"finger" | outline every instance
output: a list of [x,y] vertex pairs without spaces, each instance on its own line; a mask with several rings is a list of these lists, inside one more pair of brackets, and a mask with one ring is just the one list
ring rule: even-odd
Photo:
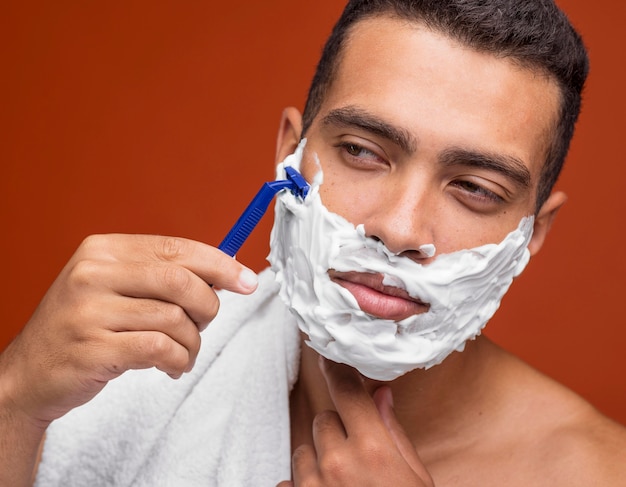
[[318,477],[317,460],[316,454],[312,446],[304,444],[295,449],[292,458],[293,485],[299,485],[306,479]]
[[184,238],[147,235],[97,235],[86,238],[76,255],[76,259],[85,256],[100,256],[109,262],[116,261],[132,262],[153,261],[173,263],[185,267],[200,277],[206,282],[234,292],[249,294],[257,288],[257,279],[255,273],[218,249],[205,244]]
[[198,328],[181,307],[173,304],[151,299],[134,299],[118,296],[112,296],[103,303],[97,303],[96,306],[106,309],[107,314],[101,318],[107,320],[105,327],[113,332],[146,331],[157,331],[167,335],[188,350],[190,363],[189,370],[194,364],[200,349],[201,339]]
[[155,262],[142,263],[123,264],[124,270],[119,272],[109,266],[110,279],[114,282],[114,288],[120,295],[139,298],[149,298],[172,303],[181,307],[195,323],[202,326],[214,319],[219,309],[219,300],[213,289],[197,275],[185,267],[169,263]]
[[105,355],[100,361],[106,368],[103,373],[112,374],[107,380],[130,369],[144,369],[154,367],[177,379],[189,368],[191,357],[189,351],[180,344],[163,333],[151,331],[140,331],[138,332],[126,332],[113,334],[110,340],[113,346],[102,352],[101,355]]
[[170,263],[152,261],[111,263],[94,260],[83,260],[74,265],[70,272],[69,278],[73,286],[77,288],[91,288],[105,287],[120,295],[135,298],[146,298],[159,300],[175,304],[181,307],[196,324],[204,324],[210,322],[216,315],[219,308],[219,300],[210,286],[199,277],[185,267]]
[[385,428],[380,421],[378,411],[371,397],[366,390],[360,375],[355,369],[346,365],[336,363],[320,357],[322,371],[327,383],[330,395],[340,417],[348,436],[367,434],[375,434],[384,433]]
[[337,445],[345,441],[346,437],[346,432],[339,416],[335,411],[326,410],[315,416],[312,427],[314,444],[318,457],[323,457],[327,451],[331,450]]
[[185,239],[170,237],[165,237],[157,244],[161,247],[157,252],[157,256],[162,260],[175,262],[186,267],[210,284],[228,290],[245,294],[249,294],[255,290],[258,284],[258,279],[254,272],[223,252],[216,248],[205,244]]
[[386,385],[377,389],[373,396],[374,401],[382,419],[388,431],[398,450],[404,459],[414,472],[428,485],[432,485],[432,479],[426,468],[419,457],[417,451],[398,421],[393,409],[393,398],[391,388]]
[[291,481],[282,481],[276,486],[279,487],[294,487],[294,483]]

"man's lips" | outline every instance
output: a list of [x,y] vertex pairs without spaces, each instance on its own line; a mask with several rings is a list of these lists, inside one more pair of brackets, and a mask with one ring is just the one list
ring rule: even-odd
[[379,318],[400,321],[413,315],[428,312],[429,306],[418,299],[410,296],[405,290],[391,286],[383,285],[383,276],[379,274],[351,272],[338,272],[330,269],[329,275],[332,280],[346,289],[354,296],[361,310]]

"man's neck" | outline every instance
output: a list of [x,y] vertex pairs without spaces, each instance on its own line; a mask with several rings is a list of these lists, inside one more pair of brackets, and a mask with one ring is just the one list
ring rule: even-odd
[[[441,364],[426,370],[415,370],[389,383],[384,383],[365,379],[365,385],[372,393],[383,384],[391,386],[394,398],[394,409],[399,420],[416,447],[423,451],[445,449],[446,439],[453,439],[455,448],[459,447],[459,437],[471,442],[476,436],[471,433],[475,429],[478,435],[481,425],[481,418],[486,411],[494,406],[497,397],[493,397],[492,380],[496,380],[497,372],[505,353],[483,336],[468,343],[463,353],[453,353]],[[311,424],[315,415],[324,410],[334,408],[318,364],[318,354],[303,343],[299,378],[290,397],[291,408],[292,444],[294,448],[303,443],[311,443]]]

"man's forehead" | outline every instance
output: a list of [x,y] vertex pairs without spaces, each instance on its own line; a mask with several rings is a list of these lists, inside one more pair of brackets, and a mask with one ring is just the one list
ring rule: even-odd
[[[396,88],[399,84],[384,84],[392,78],[398,78],[408,73],[407,81],[417,69],[420,76],[426,77],[430,71],[435,82],[448,83],[445,74],[454,81],[465,76],[466,81],[461,86],[459,105],[473,98],[480,99],[475,94],[482,90],[486,92],[500,90],[499,81],[486,70],[483,76],[473,77],[461,69],[445,71],[445,60],[437,56],[437,46],[449,45],[457,56],[450,58],[461,66],[473,57],[481,58],[486,66],[491,63],[496,71],[502,66],[516,75],[520,72],[527,89],[535,95],[534,104],[522,94],[512,93],[511,102],[516,98],[520,109],[514,116],[520,119],[524,111],[534,132],[530,138],[535,148],[531,158],[517,153],[519,159],[539,159],[542,166],[550,147],[559,113],[560,100],[559,89],[555,81],[549,78],[542,72],[534,71],[511,60],[470,48],[442,33],[425,26],[422,22],[403,19],[390,15],[379,15],[362,19],[352,26],[334,70],[334,76],[327,90],[317,117],[319,123],[324,123],[329,117],[336,118],[337,111],[345,111],[346,106],[377,106],[381,100],[392,99],[389,87]],[[422,58],[416,56],[411,44],[416,38],[425,39],[423,46],[417,46]],[[441,90],[444,103],[454,103],[454,93]],[[407,88],[408,81],[400,87],[410,95],[411,87]],[[408,99],[403,111],[413,110]],[[478,104],[474,107],[477,115],[484,110]],[[510,105],[509,99],[498,101],[505,106]],[[504,119],[500,130],[504,130],[508,119]],[[403,101],[395,99],[396,106]],[[413,62],[417,66],[411,72]],[[399,126],[400,130],[411,127]],[[410,140],[411,134],[403,139]],[[432,44],[433,51],[427,51]]]
[[380,44],[379,40],[389,36],[390,31],[396,36],[404,36],[408,39],[416,35],[435,38],[456,47],[468,54],[479,54],[492,59],[496,62],[510,65],[527,72],[539,80],[553,85],[556,100],[560,103],[560,88],[555,78],[544,69],[496,50],[481,49],[459,40],[458,36],[453,35],[446,31],[427,24],[419,18],[411,19],[399,16],[393,12],[385,12],[365,16],[357,20],[347,29],[345,38],[336,57],[332,71],[331,84],[326,88],[329,92],[340,73],[346,57],[351,57],[354,50],[364,43],[368,46],[367,56],[378,55],[388,59],[403,55],[399,52],[385,50]]

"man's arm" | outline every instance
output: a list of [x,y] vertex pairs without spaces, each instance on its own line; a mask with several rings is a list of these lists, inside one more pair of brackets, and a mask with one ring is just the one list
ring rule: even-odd
[[194,363],[200,346],[200,332],[217,314],[219,302],[212,285],[243,294],[252,293],[256,287],[256,275],[235,260],[215,248],[185,239],[151,236],[110,235],[91,237],[85,240],[52,285],[26,326],[0,357],[0,486],[22,486],[29,485],[44,432],[49,424],[72,409],[89,401],[110,381],[127,370],[155,367],[175,378],[190,370]]
[[6,402],[7,396],[3,390],[0,395],[0,487],[22,487],[31,486],[34,482],[37,467],[40,457],[47,425],[34,423],[26,414],[22,414],[14,405]]

